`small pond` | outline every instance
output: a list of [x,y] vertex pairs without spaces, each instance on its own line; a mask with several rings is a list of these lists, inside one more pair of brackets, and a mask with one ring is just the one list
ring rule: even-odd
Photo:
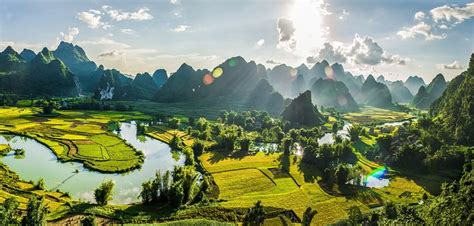
[[44,179],[47,189],[59,189],[65,192],[69,192],[73,198],[92,202],[94,199],[93,191],[105,180],[113,180],[115,184],[113,199],[110,203],[119,204],[125,204],[139,202],[138,196],[140,192],[142,183],[153,178],[158,170],[164,171],[168,170],[172,170],[175,165],[183,165],[185,157],[179,154],[172,153],[170,148],[167,144],[155,139],[144,136],[137,137],[137,128],[135,122],[129,123],[121,123],[118,135],[139,150],[143,151],[145,155],[145,160],[141,168],[125,174],[105,174],[98,172],[85,169],[81,163],[75,162],[60,163],[49,148],[32,139],[20,136],[4,135],[0,135],[0,144],[8,144],[14,149],[22,149],[26,150],[24,158],[17,159],[12,153],[0,159],[6,165],[20,176],[24,180],[37,182],[40,178]]

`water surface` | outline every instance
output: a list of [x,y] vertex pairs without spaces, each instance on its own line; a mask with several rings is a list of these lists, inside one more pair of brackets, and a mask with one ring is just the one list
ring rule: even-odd
[[156,171],[161,170],[161,171],[172,170],[175,165],[184,165],[184,156],[172,152],[168,145],[160,141],[149,137],[136,135],[136,125],[133,123],[121,123],[119,136],[125,140],[137,149],[143,151],[145,155],[145,160],[141,168],[125,174],[105,174],[84,168],[82,164],[77,162],[60,163],[50,149],[33,139],[19,136],[5,135],[0,135],[0,144],[8,144],[14,149],[24,149],[26,152],[24,158],[20,159],[10,154],[0,159],[6,165],[23,179],[28,181],[31,180],[35,182],[42,178],[44,179],[46,188],[52,190],[59,189],[72,195],[73,198],[92,202],[94,199],[93,191],[105,180],[114,180],[115,186],[112,203],[119,204],[126,204],[140,201],[138,198],[142,183],[154,177]]

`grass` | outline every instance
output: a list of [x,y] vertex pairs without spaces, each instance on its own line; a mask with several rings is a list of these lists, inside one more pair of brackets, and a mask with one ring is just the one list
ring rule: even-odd
[[380,124],[388,122],[394,122],[406,120],[414,118],[415,116],[402,112],[393,111],[389,110],[365,106],[367,107],[362,107],[360,112],[355,112],[344,114],[343,118],[353,123],[364,125],[375,124]]
[[62,193],[53,191],[37,190],[34,185],[30,182],[23,181],[13,172],[8,169],[8,167],[0,163],[0,187],[2,188],[0,191],[0,203],[2,203],[7,199],[12,197],[16,199],[20,204],[20,210],[26,210],[26,208],[29,198],[34,195],[43,196],[45,197],[45,202],[46,206],[50,212],[54,212],[60,209],[69,209],[69,203],[73,201],[67,196]]
[[103,112],[89,111],[57,111],[56,117],[42,117],[38,108],[28,108],[0,107],[0,132],[18,134],[32,138],[49,147],[58,158],[64,161],[78,161],[83,162],[86,167],[103,172],[125,172],[138,167],[143,163],[143,155],[123,140],[107,130],[105,125],[110,121],[118,121],[143,120],[150,119],[150,116],[137,112],[119,112],[107,111]]

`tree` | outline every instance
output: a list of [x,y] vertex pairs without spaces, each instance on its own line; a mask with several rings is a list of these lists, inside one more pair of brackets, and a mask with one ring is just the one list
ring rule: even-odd
[[241,151],[247,153],[249,152],[250,142],[251,144],[251,139],[248,135],[244,134],[240,139],[240,143]]
[[288,137],[286,137],[282,139],[283,149],[283,153],[284,155],[288,155],[289,157],[290,153],[290,150],[292,142],[292,139]]
[[175,129],[178,129],[180,125],[180,120],[178,118],[172,117],[174,118],[169,119],[167,125],[168,123],[168,127]]
[[44,197],[40,197],[32,196],[29,200],[28,204],[27,205],[27,213],[23,220],[23,225],[44,225],[46,222],[47,207],[44,205]]
[[300,224],[303,226],[307,226],[311,225],[312,220],[314,217],[318,212],[310,207],[308,207],[305,211],[303,215],[302,223]]
[[359,207],[355,206],[353,206],[349,208],[348,213],[349,217],[349,221],[351,225],[356,225],[360,223],[363,219],[363,216],[361,211]]
[[200,141],[199,139],[194,142],[192,147],[193,151],[195,157],[198,157],[202,155],[204,151],[205,147],[205,143],[201,140]]
[[13,197],[6,199],[2,205],[0,205],[0,225],[15,225],[19,223],[19,216],[22,214],[19,210],[19,202]]
[[112,198],[112,194],[114,186],[114,182],[110,180],[104,182],[94,191],[95,199],[98,205],[105,206]]
[[384,216],[389,219],[396,219],[398,214],[397,213],[397,209],[395,205],[391,202],[387,202],[384,207]]
[[359,137],[361,133],[362,129],[361,127],[357,125],[353,125],[353,126],[349,128],[348,132],[351,140],[352,141],[354,142],[359,140],[360,139]]
[[45,188],[44,179],[42,178],[40,178],[36,186],[36,189],[40,190],[44,190]]
[[81,225],[84,226],[93,226],[98,225],[95,222],[95,217],[93,216],[89,216],[85,217],[81,222]]
[[346,182],[348,178],[350,170],[348,166],[345,164],[338,164],[338,165],[336,168],[335,175],[337,183],[340,186],[345,185]]
[[41,100],[40,105],[42,109],[42,113],[45,114],[51,114],[54,110],[55,108],[56,110],[57,106],[56,102],[55,102],[51,100],[46,100],[48,101],[42,101]]
[[257,201],[254,206],[250,208],[244,217],[243,225],[246,226],[256,226],[263,225],[265,218],[265,212],[263,206],[261,205],[261,201]]
[[235,142],[237,141],[238,135],[238,127],[234,125],[230,125],[232,126],[227,126],[221,131],[220,136],[220,146],[226,151],[232,151],[234,150]]

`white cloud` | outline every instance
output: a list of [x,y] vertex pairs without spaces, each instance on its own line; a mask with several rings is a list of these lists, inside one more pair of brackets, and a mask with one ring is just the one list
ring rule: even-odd
[[265,63],[268,64],[275,65],[280,64],[284,64],[282,62],[270,59],[268,60],[266,60]]
[[131,35],[136,33],[135,30],[131,29],[121,29],[120,31],[125,34],[127,34]]
[[443,24],[438,27],[441,29],[449,29],[449,27],[447,25]]
[[464,69],[464,66],[459,63],[458,61],[454,61],[453,63],[449,64],[437,64],[438,68],[442,69],[453,70],[460,70]]
[[402,30],[398,31],[397,34],[398,35],[402,37],[402,39],[405,39],[414,38],[418,36],[421,36],[425,38],[425,40],[434,40],[443,39],[447,37],[446,34],[438,35],[433,34],[431,25],[429,25],[424,22],[421,22],[411,27],[403,27]]
[[340,20],[344,20],[349,14],[349,12],[347,10],[343,9],[342,13],[339,17]]
[[17,52],[21,52],[24,48],[33,50],[38,52],[39,51],[44,47],[42,44],[37,44],[20,42],[8,41],[0,41],[0,52],[4,50],[7,46],[10,46],[16,50]]
[[170,0],[169,2],[174,5],[179,5],[180,3],[180,1],[178,0]]
[[257,41],[255,45],[256,48],[259,48],[264,45],[265,41],[264,39],[261,39]]
[[294,37],[295,30],[296,30],[292,20],[287,18],[279,18],[278,20],[277,27],[279,34],[279,42],[276,48],[280,48],[285,49],[289,51],[293,50],[296,46],[296,41]]
[[415,20],[423,20],[425,17],[425,13],[420,11],[418,12],[414,15]]
[[176,32],[182,32],[186,31],[189,27],[188,25],[178,25],[178,26],[172,29],[171,30],[171,31]]
[[79,29],[76,27],[69,27],[68,29],[68,33],[60,32],[61,40],[68,42],[71,42],[75,39],[73,38],[79,34]]
[[101,11],[93,9],[90,9],[89,12],[94,14],[101,15],[103,14]]
[[104,49],[108,49],[108,50],[128,48],[131,47],[127,44],[123,43],[115,41],[115,40],[104,37],[103,37],[96,39],[92,40],[88,40],[82,41],[77,42],[78,45],[90,46],[94,46],[94,48],[98,46],[100,46]]
[[339,48],[334,46],[330,43],[324,43],[324,45],[322,49],[320,49],[318,56],[318,58],[322,60],[324,59],[330,62],[337,62],[342,63],[346,62],[346,56],[345,56],[342,48]]
[[318,55],[307,57],[306,61],[309,63],[315,63],[322,60],[326,60],[330,62],[337,62],[341,63],[348,62],[354,65],[377,65],[382,64],[405,65],[409,59],[396,55],[389,54],[374,40],[369,36],[361,37],[357,34],[356,34],[351,44],[343,45],[345,44],[339,42],[325,43],[322,49],[319,50]]
[[108,24],[101,21],[101,16],[96,14],[92,12],[80,12],[77,14],[77,18],[88,25],[88,27],[93,29],[100,28],[106,29],[110,27]]
[[432,9],[430,12],[435,22],[440,22],[438,21],[445,20],[450,22],[452,21],[455,23],[460,23],[472,17],[474,17],[474,3],[469,3],[464,6],[465,7],[452,6],[446,5]]
[[112,57],[119,56],[124,54],[124,52],[120,50],[115,50],[108,52],[104,52],[98,55],[99,58],[110,57]]
[[128,12],[120,10],[113,9],[111,6],[105,5],[103,7],[102,5],[102,10],[106,12],[112,19],[116,21],[129,20],[136,20],[138,21],[149,20],[153,19],[153,16],[149,13],[150,9],[145,7],[138,9],[138,11],[134,12]]

